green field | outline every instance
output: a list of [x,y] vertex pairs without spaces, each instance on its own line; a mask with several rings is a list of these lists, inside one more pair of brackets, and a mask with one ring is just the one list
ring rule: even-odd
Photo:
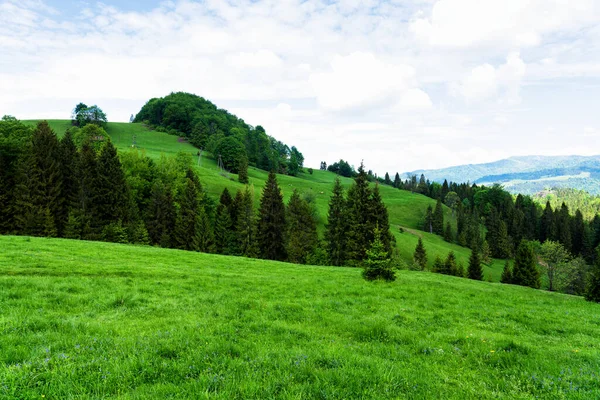
[[474,281],[428,273],[400,271],[397,282],[389,284],[364,282],[358,269],[306,266],[154,248],[91,242],[6,236],[0,238],[0,399],[35,399],[104,398],[339,399],[343,398],[492,399],[591,399],[600,398],[600,306],[575,297],[507,285]]
[[[120,152],[139,151],[157,160],[161,155],[170,156],[182,152],[192,155],[203,186],[210,196],[217,200],[225,186],[233,193],[245,186],[237,182],[236,174],[222,174],[213,158],[208,154],[203,156],[198,164],[197,149],[187,143],[181,143],[176,136],[149,130],[141,124],[119,123],[108,123],[107,132]],[[450,250],[455,251],[458,261],[466,268],[470,254],[470,250],[444,241],[438,236],[419,231],[428,205],[435,207],[435,201],[425,196],[381,185],[381,195],[388,209],[392,232],[396,238],[400,254],[406,263],[412,263],[412,256],[420,235],[423,239],[431,266],[436,256],[445,258]],[[295,188],[301,193],[312,192],[315,196],[320,218],[318,225],[321,237],[325,227],[328,205],[336,175],[326,171],[315,170],[311,176],[305,167],[305,172],[296,177],[277,175],[286,203]],[[255,205],[258,207],[261,192],[268,173],[255,168],[249,168],[250,184],[254,187]],[[503,261],[495,260],[490,266],[484,266],[485,279],[498,282],[504,265]],[[51,126],[60,137],[71,125],[70,121],[60,120],[48,120]],[[449,209],[445,208],[445,217],[455,225]],[[347,178],[341,178],[345,188],[350,187],[352,180]],[[137,149],[131,149],[134,134],[136,138]],[[402,226],[404,233],[399,232]]]

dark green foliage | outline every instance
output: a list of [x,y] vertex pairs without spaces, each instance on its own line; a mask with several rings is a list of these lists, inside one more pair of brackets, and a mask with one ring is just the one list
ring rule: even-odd
[[16,187],[15,213],[16,225],[21,233],[38,236],[56,236],[57,232],[56,216],[61,213],[63,200],[61,196],[62,184],[62,173],[59,158],[59,142],[54,131],[50,130],[49,124],[45,121],[38,124],[20,162]]
[[450,222],[446,222],[446,227],[444,231],[444,240],[450,243],[454,242],[453,241],[453,237],[452,228]]
[[517,285],[528,286],[534,288],[540,288],[540,274],[537,268],[535,254],[532,246],[529,242],[522,240],[517,249],[512,275],[512,283]]
[[97,189],[99,177],[98,174],[98,162],[96,153],[89,143],[85,142],[79,152],[78,163],[76,174],[78,191],[77,200],[77,204],[73,211],[75,219],[79,221],[80,232],[78,233],[81,238],[91,240],[100,238],[97,232],[100,228],[97,217],[98,213],[96,200],[97,196]]
[[329,171],[337,174],[344,177],[352,177],[356,175],[356,173],[353,168],[349,163],[341,159],[339,162],[336,162],[328,166],[327,169]]
[[128,243],[128,237],[126,227],[125,229],[120,221],[112,222],[108,224],[103,227],[101,237],[103,241],[111,242],[116,243]]
[[212,225],[208,216],[203,206],[201,206],[198,211],[198,215],[196,217],[194,237],[193,236],[194,247],[198,251],[207,253],[211,253],[215,251],[215,239]]
[[224,168],[228,171],[234,173],[238,173],[240,165],[240,159],[245,158],[247,159],[246,150],[241,141],[234,137],[223,137],[217,144],[215,151],[215,157],[220,156],[222,160]]
[[387,208],[384,203],[380,193],[379,185],[375,184],[370,201],[370,224],[375,230],[375,228],[379,229],[380,234],[380,238],[387,252],[391,255],[394,238],[390,231],[389,217]]
[[128,211],[127,206],[129,205],[128,192],[126,184],[125,177],[116,149],[110,140],[103,146],[98,159],[98,178],[96,182],[96,195],[95,199],[97,214],[96,213],[97,223],[102,226],[117,222],[126,220]]
[[512,274],[512,270],[510,266],[510,264],[508,260],[506,260],[501,277],[501,283],[510,284],[513,282]]
[[419,237],[417,245],[414,253],[413,258],[416,264],[419,266],[420,270],[425,270],[425,269],[427,265],[427,255],[426,250],[423,244],[421,237]]
[[393,186],[396,188],[400,188],[402,183],[402,182],[398,173],[397,172],[394,179]]
[[392,182],[388,173],[387,171],[385,174],[384,180],[384,184],[388,185],[392,185]]
[[174,242],[177,248],[188,250],[199,251],[198,222],[200,214],[200,206],[201,185],[196,175],[192,170],[188,170],[185,181],[185,185],[182,191],[179,195],[177,199],[179,206],[174,232]]
[[483,271],[480,258],[479,257],[479,250],[476,248],[472,250],[467,271],[467,275],[469,279],[478,280],[483,280]]
[[444,232],[444,218],[442,204],[441,199],[438,198],[435,209],[433,213],[432,220],[432,232],[438,235],[443,236]]
[[543,242],[547,240],[558,240],[558,235],[554,213],[551,206],[548,200],[544,209],[542,216],[540,220],[540,242]]
[[458,276],[458,267],[456,257],[453,251],[450,251],[444,263],[444,268],[442,272],[444,274],[456,276]]
[[314,250],[318,243],[317,226],[309,205],[306,201],[301,198],[295,189],[288,203],[286,218],[287,224],[287,249],[288,261],[303,264],[307,262],[307,258]]
[[253,207],[254,199],[253,191],[250,190],[250,187],[246,186],[245,192],[238,191],[235,199],[232,214],[234,214],[236,218],[232,218],[232,222],[236,224],[237,243],[236,254],[243,255],[249,257],[255,256],[257,252],[256,243],[256,220]]
[[589,279],[587,289],[585,295],[585,299],[589,301],[594,302],[600,303],[600,246],[596,250],[596,259],[591,270],[589,275]]
[[271,171],[265,184],[260,202],[259,215],[257,225],[257,244],[260,258],[282,261],[286,259],[285,236],[286,225],[285,210],[282,194],[277,182],[275,173]]
[[61,205],[56,218],[59,235],[63,234],[64,228],[67,223],[71,209],[76,206],[77,202],[78,189],[76,175],[77,163],[78,157],[77,148],[73,140],[71,133],[67,131],[60,142],[58,155],[60,164],[62,178],[61,197]]
[[433,233],[433,210],[431,206],[432,205],[429,205],[426,211],[425,220],[423,230],[430,233]]
[[491,254],[489,245],[487,241],[484,241],[481,248],[481,259],[484,264],[490,264],[492,260],[491,258]]
[[238,163],[238,181],[241,183],[246,184],[249,182],[248,171],[248,159],[245,154],[239,158]]
[[329,202],[328,219],[326,227],[325,236],[326,246],[330,264],[336,266],[343,265],[346,259],[346,240],[347,220],[346,203],[344,196],[343,188],[338,177],[335,182],[332,196]]
[[370,281],[380,279],[389,282],[396,280],[395,272],[391,264],[391,259],[382,240],[380,239],[381,233],[377,227],[374,232],[374,239],[370,247],[366,252],[367,256],[363,263],[364,265],[363,274],[363,278]]
[[152,188],[148,210],[147,223],[147,227],[150,243],[164,247],[170,247],[175,244],[173,236],[176,222],[177,214],[172,193],[171,188],[167,186],[161,181],[157,181]]
[[88,124],[94,124],[100,126],[105,126],[107,122],[107,118],[106,115],[98,106],[94,105],[89,107],[83,103],[79,103],[73,111],[72,118],[74,124],[80,127],[84,127]]
[[436,273],[444,273],[445,269],[445,265],[444,262],[440,256],[436,256],[436,257],[433,264],[432,271]]

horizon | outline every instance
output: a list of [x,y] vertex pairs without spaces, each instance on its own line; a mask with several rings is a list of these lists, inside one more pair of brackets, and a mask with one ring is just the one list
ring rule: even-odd
[[326,2],[315,0],[280,3],[242,1],[234,5],[221,2],[172,1],[130,2],[26,1],[0,0],[0,51],[7,56],[0,64],[0,113],[26,120],[43,114],[47,119],[68,118],[76,103],[98,104],[107,114],[109,121],[128,121],[150,99],[181,90],[199,95],[254,125],[263,125],[268,134],[303,151],[308,166],[343,159],[356,166],[362,161],[376,173],[439,169],[462,165],[487,163],[534,153],[545,156],[592,155],[598,151],[588,144],[600,138],[600,118],[592,101],[600,95],[600,52],[589,51],[600,46],[600,6],[592,0],[582,0],[576,9],[563,2],[508,2],[457,0],[373,1],[368,5],[350,1]]

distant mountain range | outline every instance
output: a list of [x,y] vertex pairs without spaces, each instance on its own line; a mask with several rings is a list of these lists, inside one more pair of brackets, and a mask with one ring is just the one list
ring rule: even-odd
[[419,170],[405,173],[404,176],[420,175],[424,174],[427,179],[441,183],[445,180],[456,182],[469,182],[488,185],[496,183],[502,184],[506,189],[514,193],[533,194],[548,188],[571,188],[585,190],[592,194],[600,194],[600,155],[595,156],[520,156],[483,164],[470,164],[434,170]]

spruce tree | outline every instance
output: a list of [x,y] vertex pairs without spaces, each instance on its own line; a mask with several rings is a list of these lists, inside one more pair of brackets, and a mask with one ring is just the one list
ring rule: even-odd
[[450,251],[444,263],[444,269],[442,273],[445,274],[449,275],[458,276],[458,272],[457,263],[456,257],[453,251]]
[[239,158],[238,163],[238,181],[241,183],[246,184],[249,182],[248,173],[248,158],[244,155],[243,155]]
[[557,222],[558,240],[561,244],[562,243],[566,250],[570,252],[572,251],[571,223],[571,219],[568,208],[564,201],[556,219]]
[[426,269],[427,263],[427,255],[426,250],[423,244],[421,237],[419,237],[417,245],[414,253],[413,258],[415,262],[419,267],[422,271]]
[[433,210],[431,206],[432,205],[429,205],[426,212],[424,225],[423,230],[429,233],[433,233]]
[[445,273],[445,266],[444,262],[440,256],[436,256],[435,260],[434,261],[432,270],[436,273]]
[[509,258],[511,253],[511,245],[510,240],[508,234],[507,226],[505,222],[501,220],[498,225],[497,241],[496,248],[496,254],[493,253],[494,257],[504,259]]
[[596,250],[596,258],[592,268],[589,275],[587,289],[585,295],[585,299],[592,302],[600,303],[600,246]]
[[199,243],[197,233],[197,220],[200,213],[200,199],[199,199],[201,188],[200,182],[194,172],[189,168],[186,174],[185,185],[178,197],[179,209],[174,230],[174,242],[177,248],[185,250],[199,251]]
[[259,214],[257,225],[257,243],[260,258],[282,261],[286,259],[285,236],[286,222],[284,200],[277,182],[275,172],[271,171],[264,187],[260,203]]
[[347,228],[347,259],[358,263],[365,259],[366,255],[366,251],[370,246],[373,239],[373,233],[374,225],[372,220],[371,199],[372,192],[369,186],[367,174],[362,163],[361,164],[353,184],[349,190],[347,196],[347,219],[348,223]]
[[573,220],[571,237],[572,241],[572,253],[575,255],[584,255],[586,228],[582,213],[579,209],[578,209]]
[[79,233],[82,239],[92,240],[96,240],[100,238],[98,232],[100,228],[98,224],[96,199],[98,190],[98,164],[97,155],[90,143],[86,141],[83,144],[79,153],[76,174],[78,192],[77,197],[77,204],[73,211],[75,219],[79,221],[79,226],[81,230]]
[[[376,183],[371,195],[369,210],[370,208],[370,219],[369,223],[374,233],[375,228],[379,229],[380,235],[380,239],[383,243],[385,248],[390,256],[392,252],[392,243],[395,239],[390,231],[389,217],[387,208],[384,203],[380,193],[379,185]],[[373,234],[368,237],[369,242],[373,240]]]
[[116,149],[109,139],[102,149],[98,158],[98,177],[95,202],[96,202],[97,214],[98,223],[103,226],[120,221],[124,222],[127,218],[129,203],[129,194],[127,188],[125,177]]
[[438,198],[435,209],[433,214],[432,223],[433,233],[438,235],[443,236],[444,232],[444,219],[442,203],[441,199]]
[[297,190],[294,191],[288,203],[286,218],[287,224],[287,249],[288,261],[302,264],[306,263],[307,258],[314,250],[318,243],[317,226],[309,205],[306,201],[301,198]]
[[71,131],[68,129],[60,142],[59,149],[59,155],[62,178],[61,197],[61,206],[57,218],[57,223],[59,235],[63,236],[65,226],[68,222],[70,211],[77,205],[77,197],[79,189],[76,174],[78,155],[77,148],[74,142]]
[[398,173],[399,172],[397,172],[394,179],[393,186],[394,187],[400,189],[402,185],[402,182]]
[[529,242],[522,240],[517,249],[512,275],[512,283],[523,286],[528,286],[534,288],[540,288],[540,275],[536,265],[536,259],[533,248]]
[[154,245],[159,245],[162,247],[170,247],[174,245],[174,237],[173,237],[177,216],[171,188],[167,186],[161,181],[157,181],[153,185],[150,196],[150,200],[147,212],[147,229],[150,243]]
[[253,206],[254,202],[254,192],[247,185],[244,192],[238,191],[234,203],[236,206],[236,222],[237,246],[236,253],[248,257],[256,256],[258,250],[256,240],[257,233],[256,230],[256,219]]
[[501,283],[509,284],[513,283],[512,272],[510,265],[509,260],[506,260],[503,271],[501,277]]
[[388,173],[387,171],[385,174],[384,180],[384,184],[388,185],[392,185],[392,182]]
[[395,272],[391,264],[391,260],[389,255],[385,248],[383,241],[381,239],[381,231],[377,228],[373,232],[374,239],[370,247],[366,252],[366,258],[363,263],[364,264],[363,275],[364,279],[371,280],[381,279],[388,282],[396,280]]
[[194,246],[198,251],[206,253],[213,253],[215,250],[215,241],[214,236],[213,227],[207,214],[204,207],[200,206],[196,217],[194,235],[193,240]]
[[481,250],[481,259],[484,264],[489,265],[491,262],[491,254],[489,245],[487,241],[485,240],[482,245]]
[[332,196],[329,202],[328,218],[325,233],[326,246],[330,264],[336,266],[344,265],[346,258],[346,244],[347,218],[346,202],[344,198],[344,194],[340,179],[337,177],[334,184]]
[[234,206],[234,202],[230,195],[226,187],[220,197],[219,204],[216,211],[214,231],[215,241],[215,249],[218,254],[235,254],[236,244],[236,229],[235,224],[232,220],[232,213]]
[[469,279],[478,280],[483,280],[483,271],[481,263],[479,256],[479,251],[476,247],[471,253],[467,273]]
[[543,242],[547,240],[551,240],[555,241],[558,240],[557,228],[556,227],[555,216],[551,206],[550,201],[547,202],[540,220],[540,242]]
[[447,242],[452,243],[453,241],[453,237],[452,230],[450,222],[447,222],[446,227],[444,231],[444,240]]

